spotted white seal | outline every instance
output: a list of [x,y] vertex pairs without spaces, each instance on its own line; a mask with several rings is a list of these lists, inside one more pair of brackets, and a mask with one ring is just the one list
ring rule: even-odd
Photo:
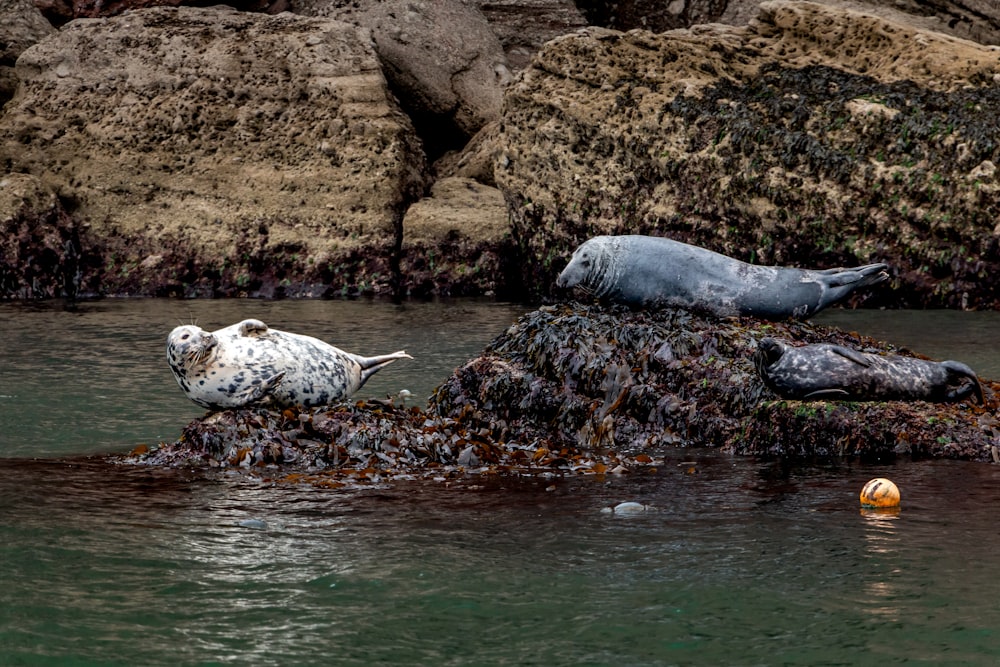
[[803,400],[839,400],[862,401],[917,400],[936,402],[958,401],[973,395],[984,404],[984,393],[977,376],[967,365],[956,361],[937,362],[896,355],[883,355],[861,352],[844,346],[825,344],[791,346],[772,338],[765,338],[759,341],[754,360],[760,376],[769,388],[783,398]]
[[776,320],[792,318],[804,319],[844,298],[857,289],[876,284],[888,279],[887,264],[879,263],[853,268],[818,270],[752,265],[706,249],[664,238],[636,235],[593,237],[579,246],[557,280],[557,285],[564,288],[577,286],[601,298],[638,307],[675,306],[704,311],[722,316],[747,315]]
[[363,357],[344,351],[315,338],[269,328],[263,321],[248,319],[210,333],[192,325],[179,326],[170,333],[167,340],[167,361],[180,387],[191,401],[210,409],[226,409],[258,404],[280,407],[304,406],[309,407],[325,405],[348,397],[359,389],[374,373],[396,359],[413,358],[403,351],[375,357]]

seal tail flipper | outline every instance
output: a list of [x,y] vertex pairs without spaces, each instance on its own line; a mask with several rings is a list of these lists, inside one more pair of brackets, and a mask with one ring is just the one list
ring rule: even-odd
[[856,290],[881,283],[889,279],[888,266],[882,262],[849,269],[832,269],[820,272],[826,285],[826,289],[816,310],[820,310],[840,301]]
[[950,376],[971,380],[970,384],[965,387],[949,392],[948,398],[952,400],[959,400],[970,394],[974,394],[981,405],[985,405],[985,397],[983,389],[978,377],[972,369],[966,365],[960,362],[948,360],[941,362],[942,367],[946,369]]
[[828,277],[828,287],[852,286],[856,288],[877,284],[889,279],[888,265],[884,263],[875,263],[864,266],[846,269],[842,268],[837,268],[820,271],[823,275]]
[[361,366],[360,380],[358,388],[364,385],[370,377],[387,365],[399,359],[412,359],[412,356],[403,351],[399,351],[391,354],[369,357],[362,357],[355,355],[355,361]]

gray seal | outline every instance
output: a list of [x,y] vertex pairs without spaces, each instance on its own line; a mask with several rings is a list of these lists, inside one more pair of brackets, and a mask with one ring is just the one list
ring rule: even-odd
[[185,395],[197,404],[209,409],[227,409],[259,404],[280,408],[297,406],[312,407],[326,405],[348,397],[358,390],[374,373],[395,360],[412,357],[403,351],[375,357],[362,357],[342,350],[313,337],[271,329],[263,321],[249,319],[209,333],[194,325],[179,326],[169,333],[166,347],[168,364]]
[[853,268],[818,270],[752,265],[706,249],[664,238],[636,235],[593,237],[579,246],[557,280],[557,286],[565,288],[577,286],[601,298],[637,307],[678,306],[723,316],[746,315],[775,320],[793,318],[804,319],[848,296],[857,289],[877,284],[888,279],[887,264],[879,263]]
[[974,395],[981,404],[985,402],[983,390],[975,373],[965,364],[955,361],[937,362],[902,356],[866,353],[842,346],[829,344],[814,344],[802,346],[791,346],[770,337],[759,341],[755,357],[757,369],[765,384],[778,395],[787,399],[808,400],[885,401],[897,400],[941,402],[958,401]]

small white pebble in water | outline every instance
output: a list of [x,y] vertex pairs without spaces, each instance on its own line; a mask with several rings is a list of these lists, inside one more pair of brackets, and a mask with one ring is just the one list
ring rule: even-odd
[[240,527],[258,530],[267,530],[267,525],[266,521],[259,519],[244,519],[236,523]]
[[600,510],[604,513],[627,514],[632,514],[646,511],[648,507],[640,503],[632,501],[629,501],[620,503],[612,508],[613,507],[607,507]]

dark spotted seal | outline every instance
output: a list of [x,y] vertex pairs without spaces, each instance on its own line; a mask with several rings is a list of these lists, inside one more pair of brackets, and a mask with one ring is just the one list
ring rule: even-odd
[[839,400],[862,401],[918,400],[937,402],[959,401],[973,395],[984,404],[983,390],[975,373],[967,365],[954,361],[936,362],[901,356],[866,353],[838,345],[816,344],[794,347],[771,338],[764,338],[759,343],[754,358],[759,374],[768,387],[783,398],[802,400]]
[[803,319],[841,300],[857,289],[879,283],[888,278],[887,265],[880,263],[849,269],[810,270],[753,265],[698,247],[663,238],[635,235],[594,237],[579,246],[557,280],[557,285],[566,288],[577,286],[601,298],[638,307],[675,306],[705,311],[722,316],[747,315],[776,320],[791,318]]
[[413,357],[402,351],[375,357],[363,357],[344,351],[315,338],[272,329],[259,320],[249,319],[213,332],[207,332],[194,325],[179,326],[170,333],[167,340],[167,360],[179,385],[187,396],[197,404],[210,409],[238,408],[253,404],[262,404],[278,407],[304,406],[308,407],[325,405],[348,397],[355,392],[376,372],[396,359]]

